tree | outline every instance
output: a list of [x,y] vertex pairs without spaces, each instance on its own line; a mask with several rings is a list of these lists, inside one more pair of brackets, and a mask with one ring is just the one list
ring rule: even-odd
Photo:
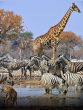
[[[27,57],[31,55],[32,54],[31,49],[32,40],[33,38],[32,39],[33,34],[30,32],[24,32],[20,33],[20,39],[21,37],[19,46],[20,50],[20,57],[23,58],[27,56]],[[23,53],[23,54],[22,55],[22,53]],[[25,53],[25,54],[24,55],[24,53]]]
[[12,39],[18,36],[18,35],[23,29],[22,23],[22,19],[21,16],[15,14],[11,11],[4,11],[3,9],[1,10],[0,11],[0,37],[3,39]]
[[20,58],[20,59],[25,58],[30,56],[31,52],[31,46],[33,37],[31,36],[33,35],[32,32],[27,32],[29,31],[20,33],[19,37],[15,40],[13,42],[12,49],[17,48],[19,52]]
[[[0,54],[5,52],[6,53],[8,52],[12,54],[12,52],[14,52],[13,55],[15,52],[18,53],[17,51],[20,50],[27,52],[25,51],[27,47],[29,50],[31,46],[30,44],[32,40],[32,35],[34,35],[30,32],[24,32],[24,30],[22,24],[22,17],[13,13],[12,11],[6,11],[2,9],[0,11]],[[24,53],[23,53],[24,55],[26,54]]]
[[74,55],[75,51],[74,53],[75,49],[74,51],[75,48],[73,47],[77,46],[78,48],[82,46],[82,42],[83,42],[80,36],[77,36],[75,33],[71,32],[62,32],[60,36],[61,41],[57,49],[57,55],[62,54],[66,54],[64,55],[75,57],[75,53]]
[[62,32],[60,36],[61,41],[65,43],[66,44],[70,43],[71,44],[76,45],[81,44],[82,40],[79,35],[78,37],[75,33],[71,32]]
[[22,32],[20,33],[20,37],[23,37],[25,39],[30,39],[28,38],[33,39],[32,35],[33,36],[32,32],[25,31],[27,32]]

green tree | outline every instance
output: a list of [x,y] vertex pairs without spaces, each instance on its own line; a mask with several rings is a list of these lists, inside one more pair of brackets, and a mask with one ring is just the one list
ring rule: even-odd
[[21,60],[22,58],[26,58],[26,57],[31,55],[31,46],[33,41],[33,37],[31,36],[33,36],[32,32],[29,32],[28,31],[20,33],[20,38],[19,36],[20,40],[19,45],[20,52],[20,56]]
[[20,37],[23,37],[25,39],[33,39],[33,37],[31,36],[33,36],[32,32],[29,32],[28,31],[20,33]]

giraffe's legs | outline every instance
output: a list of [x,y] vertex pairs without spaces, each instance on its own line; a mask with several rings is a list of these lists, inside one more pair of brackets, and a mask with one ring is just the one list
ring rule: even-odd
[[57,37],[55,42],[55,38],[54,40],[52,40],[51,44],[52,42],[52,63],[55,63],[56,57],[56,51],[59,41],[59,39]]
[[55,51],[56,53],[56,48],[55,44],[52,48],[52,62],[55,63],[56,56]]

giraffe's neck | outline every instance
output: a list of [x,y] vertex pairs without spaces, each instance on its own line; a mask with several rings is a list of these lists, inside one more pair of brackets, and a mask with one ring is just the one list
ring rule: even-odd
[[61,33],[65,27],[71,14],[73,11],[74,10],[70,7],[64,16],[58,24],[57,23],[56,29],[58,29],[58,32]]

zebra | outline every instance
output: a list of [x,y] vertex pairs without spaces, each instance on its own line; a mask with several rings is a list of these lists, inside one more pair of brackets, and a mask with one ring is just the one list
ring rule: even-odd
[[41,58],[47,61],[50,61],[52,59],[46,55],[42,55]]
[[49,71],[49,63],[48,65],[49,58],[47,56],[43,55],[42,54],[41,58],[37,56],[32,56],[30,57],[28,62],[25,68],[27,68],[25,70],[26,70],[25,74],[26,73],[28,68],[29,72],[30,70],[30,78],[31,80],[31,76],[32,72],[40,70],[38,71],[41,71],[41,75],[44,73]]
[[43,76],[43,73],[49,72],[50,68],[50,63],[48,62],[52,59],[45,55],[42,55],[40,65],[40,70]]
[[19,60],[12,58],[9,54],[5,54],[7,55],[2,56],[0,62],[0,66],[1,66],[7,69],[9,74],[9,77],[13,77],[12,74],[13,70],[17,70],[21,69],[21,74],[22,72],[21,76],[24,75],[25,77],[25,73],[24,70],[25,72],[25,67],[28,62],[28,60],[22,59],[24,60]]
[[57,70],[59,70],[57,68],[57,64],[56,63],[52,63],[51,60],[51,58],[45,55],[42,55],[40,65],[40,70],[42,74],[45,73],[51,73],[59,76],[60,74],[59,75]]
[[25,76],[27,72],[28,69],[30,73],[30,80],[31,78],[32,74],[31,76],[32,72],[39,70],[40,66],[40,60],[41,62],[40,57],[36,56],[31,56],[28,60],[28,62],[26,66],[25,67]]
[[[44,73],[48,72],[52,72],[54,75],[55,69],[56,64],[55,66],[55,64],[51,64],[50,60],[52,59],[45,55],[42,55],[41,58],[37,56],[31,56],[28,60],[24,61],[26,60],[20,60],[22,61],[17,60],[13,59],[15,60],[9,62],[8,64],[4,63],[3,66],[8,69],[9,73],[12,73],[13,70],[17,70],[20,69],[21,67],[21,71],[22,75],[21,73],[21,79],[24,74],[25,78],[28,76],[26,74],[28,69],[30,73],[30,78],[31,80],[31,76],[32,72],[40,70],[41,71],[41,75]],[[20,64],[24,63],[23,64],[23,65]],[[12,66],[7,66],[10,65]],[[8,67],[5,67],[6,66]],[[17,66],[17,69],[16,68]]]
[[67,92],[66,89],[65,80],[57,76],[52,74],[53,73],[46,73],[42,75],[41,79],[41,83],[42,87],[46,88],[45,89],[45,93],[49,93],[47,94],[52,93],[52,89],[55,88],[55,87],[59,89],[59,93],[61,93],[62,89],[64,94],[65,93]]
[[60,72],[59,72],[57,67],[57,63],[53,63],[51,62],[51,58],[45,55],[42,55],[41,58],[40,64],[40,68],[39,68],[43,76],[44,73],[52,73],[52,74],[60,76]]
[[[62,62],[58,62],[58,59],[56,59],[55,63],[53,63],[51,62],[51,58],[45,55],[42,55],[42,57],[41,57],[41,63],[40,66],[42,68],[43,71],[45,69],[44,73],[48,72],[47,73],[52,73],[53,75],[56,75],[60,77],[61,75],[59,70],[62,67],[60,63],[62,63]],[[68,65],[65,63],[62,64],[63,65],[63,68],[66,67],[64,65]],[[64,70],[64,69],[63,70]],[[47,71],[46,71],[47,70]]]
[[0,84],[8,84],[12,86],[14,85],[14,81],[9,78],[7,74],[0,73]]
[[27,63],[26,61],[22,61],[18,60],[16,61],[9,61],[11,62],[7,61],[9,62],[3,61],[2,62],[1,60],[0,65],[8,70],[9,76],[9,77],[13,78],[12,74],[13,70],[17,70],[22,69],[23,66],[24,68]]
[[[63,71],[68,70],[70,71],[68,72],[75,73],[76,73],[80,71],[83,71],[83,62],[73,62],[62,55],[63,56],[60,56],[57,60],[58,64],[63,67],[62,69]],[[64,71],[64,73],[65,73],[65,72]]]
[[9,77],[8,78],[8,74],[0,73],[0,84],[8,84],[12,86],[14,85],[14,80]]
[[10,62],[15,60],[9,55],[11,54],[5,54],[7,55],[2,55],[4,56],[0,57],[0,61]]
[[61,71],[61,75],[63,79],[64,79],[68,89],[69,86],[75,86],[75,87],[77,91],[79,85],[81,87],[80,90],[82,88],[83,84],[83,75],[79,74],[78,73],[78,72],[75,74],[68,71],[65,73],[63,73],[62,69]]
[[0,84],[6,81],[7,80],[7,76],[5,76],[2,74],[0,74]]
[[81,71],[83,71],[83,62],[71,62],[70,64],[69,62],[68,68],[70,72],[74,72],[75,73]]

